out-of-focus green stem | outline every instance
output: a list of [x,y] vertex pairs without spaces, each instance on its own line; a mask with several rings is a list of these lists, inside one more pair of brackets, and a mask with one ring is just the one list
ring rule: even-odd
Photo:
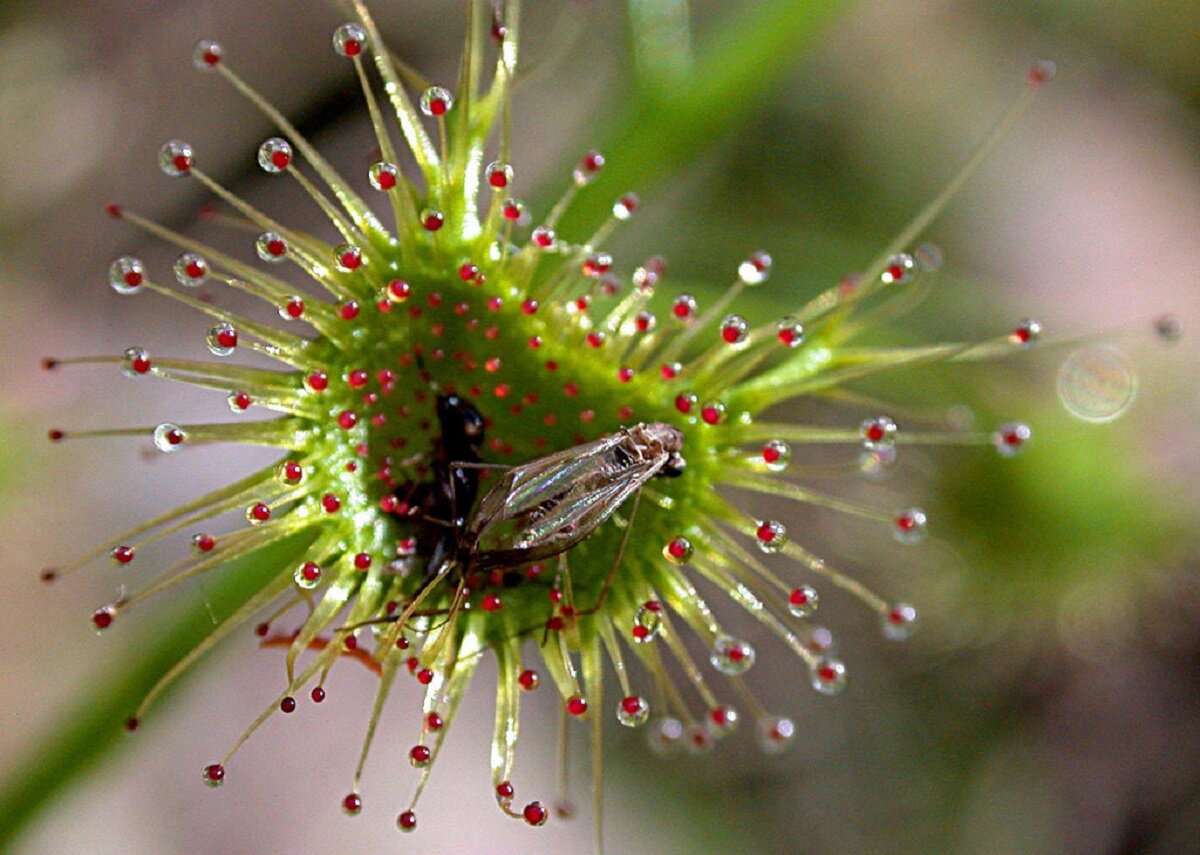
[[670,89],[677,87],[690,74],[692,63],[691,35],[688,0],[627,0],[630,24],[630,40],[638,86],[645,90]]
[[[741,120],[770,101],[788,73],[817,41],[838,12],[847,5],[843,0],[780,0],[748,11],[740,9],[728,13],[725,25],[714,27],[712,35],[696,48],[696,58],[690,72],[669,88],[635,90],[627,101],[628,109],[609,124],[612,130],[595,144],[606,157],[606,166],[586,192],[580,194],[562,218],[557,232],[570,239],[589,234],[611,213],[612,203],[625,191],[647,193],[738,127]],[[547,210],[545,198],[536,210]],[[572,166],[566,166],[561,174],[569,174]]]
[[98,763],[103,755],[127,737],[123,728],[126,720],[161,677],[215,629],[213,620],[222,621],[302,555],[313,535],[303,532],[238,559],[207,580],[203,591],[158,621],[134,626],[147,615],[131,614],[107,632],[112,633],[129,628],[148,641],[134,647],[139,653],[126,652],[115,658],[107,674],[88,680],[88,688],[74,708],[64,709],[56,724],[28,752],[28,761],[15,767],[20,771],[0,784],[0,850],[5,852],[41,808],[70,783]]

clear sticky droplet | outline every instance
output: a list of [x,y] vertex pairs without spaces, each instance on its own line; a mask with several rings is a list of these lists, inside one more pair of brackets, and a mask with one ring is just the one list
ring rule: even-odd
[[514,176],[513,168],[509,164],[498,161],[493,161],[486,166],[485,171],[486,180],[493,189],[499,190],[509,187],[512,183]]
[[618,722],[624,726],[632,728],[640,727],[648,721],[650,714],[650,707],[648,702],[640,696],[628,696],[621,699],[617,704],[616,715]]
[[723,341],[733,345],[741,344],[746,341],[749,331],[749,324],[744,317],[736,314],[731,314],[724,317],[720,326],[720,334]]
[[356,23],[350,22],[341,25],[334,32],[332,39],[332,44],[335,51],[340,55],[349,58],[359,57],[367,47],[367,34],[364,28]]
[[838,694],[845,689],[846,681],[846,670],[844,665],[840,660],[829,657],[820,657],[811,667],[810,671],[812,687],[819,693],[832,696]]
[[181,255],[177,258],[173,268],[174,274],[180,285],[193,288],[201,285],[206,281],[210,273],[208,262],[198,254],[189,252]]
[[168,142],[159,151],[158,162],[161,170],[170,177],[177,177],[187,175],[193,166],[194,154],[192,147],[188,143],[176,139]]
[[216,41],[209,39],[204,39],[199,41],[194,45],[192,55],[193,65],[199,70],[207,72],[215,71],[222,61],[224,54],[222,46]]
[[420,109],[426,116],[435,117],[443,116],[453,108],[454,100],[452,95],[446,88],[434,86],[427,89],[422,93],[420,100]]
[[874,481],[880,481],[890,477],[897,461],[898,457],[897,449],[892,445],[875,449],[863,451],[859,458],[859,471],[868,479]]
[[710,657],[710,661],[714,668],[725,675],[739,675],[744,673],[752,667],[755,661],[756,654],[755,650],[748,642],[728,636],[719,636],[715,642]]
[[793,720],[783,716],[767,716],[759,720],[756,726],[758,743],[763,752],[769,754],[779,754],[790,748],[794,741],[796,730]]
[[678,566],[682,566],[688,563],[694,553],[694,548],[691,542],[685,537],[679,536],[674,538],[663,547],[662,554],[669,562]]
[[805,332],[803,324],[795,318],[790,317],[780,320],[777,326],[777,339],[785,346],[791,348],[799,347],[804,342]]
[[1079,349],[1070,355],[1060,367],[1057,378],[1057,392],[1060,402],[1072,416],[1091,423],[1105,423],[1113,421],[1123,415],[1133,403],[1137,389],[1137,378],[1134,368],[1123,352],[1111,345],[1096,345]]
[[767,520],[758,522],[755,532],[756,542],[760,550],[766,553],[776,553],[783,549],[787,542],[787,529],[782,523],[776,520]]
[[383,192],[390,191],[397,186],[399,179],[399,168],[394,164],[387,162],[376,162],[369,167],[368,175],[369,181],[373,189]]
[[1011,422],[1002,425],[992,434],[992,441],[994,446],[999,454],[1004,457],[1012,457],[1020,453],[1032,437],[1031,429],[1022,422]]
[[772,262],[771,256],[764,251],[755,251],[738,266],[738,276],[740,281],[748,285],[755,285],[763,283],[768,279]]
[[668,717],[656,720],[647,731],[647,741],[651,751],[660,756],[665,756],[680,749],[684,733],[683,724],[677,719]]
[[123,256],[113,261],[108,270],[108,281],[113,290],[122,295],[130,295],[138,292],[145,280],[145,268],[143,263],[140,259],[130,256]]
[[635,613],[632,634],[634,641],[641,644],[653,642],[657,637],[662,627],[661,605],[656,603],[654,609],[645,604],[639,606]]
[[612,209],[612,214],[617,220],[626,221],[630,219],[641,207],[641,201],[639,196],[634,193],[626,193],[615,202]]
[[293,152],[291,145],[284,139],[277,137],[273,137],[264,141],[258,149],[257,160],[260,167],[265,171],[272,174],[277,174],[286,170],[292,162]]
[[603,167],[605,163],[605,157],[598,151],[589,151],[583,156],[571,175],[577,186],[583,186],[589,183]]
[[898,511],[893,520],[893,534],[898,542],[908,545],[918,544],[925,540],[927,533],[927,517],[922,509],[914,507]]
[[863,421],[860,427],[864,448],[871,451],[893,447],[895,440],[898,429],[896,423],[890,418],[885,415]]
[[278,263],[284,261],[288,254],[288,244],[282,235],[272,230],[259,235],[255,244],[256,252],[260,259],[272,263]]
[[234,353],[238,343],[238,332],[230,323],[221,323],[210,328],[206,334],[206,344],[212,355],[224,357]]
[[739,712],[733,707],[722,704],[710,709],[706,721],[706,725],[710,733],[719,738],[729,735],[735,730],[740,720]]
[[313,562],[304,562],[295,568],[293,575],[296,586],[304,590],[311,590],[317,587],[320,583],[322,572],[321,568]]
[[801,585],[790,592],[788,599],[788,610],[794,617],[807,618],[816,612],[819,604],[819,596],[817,591],[809,585]]
[[880,276],[881,282],[886,285],[897,284],[905,284],[915,278],[917,271],[916,263],[912,257],[906,253],[897,253],[890,258]]
[[1025,348],[1031,347],[1036,343],[1042,332],[1042,326],[1037,320],[1026,318],[1021,320],[1011,334],[1011,339],[1016,343]]
[[909,639],[916,628],[917,614],[916,608],[906,603],[897,603],[890,606],[883,614],[881,618],[881,626],[883,635],[890,640],[899,641]]
[[129,377],[137,377],[149,373],[152,365],[149,353],[146,349],[139,347],[130,347],[123,352],[122,372]]
[[170,453],[177,451],[185,442],[187,438],[186,432],[176,424],[164,423],[157,426],[153,432],[153,442],[159,452]]
[[341,244],[334,250],[334,258],[336,269],[343,273],[351,273],[366,265],[366,259],[360,247],[352,244]]
[[766,469],[773,472],[784,471],[792,460],[792,450],[789,444],[782,440],[773,439],[765,443],[760,452],[760,456]]

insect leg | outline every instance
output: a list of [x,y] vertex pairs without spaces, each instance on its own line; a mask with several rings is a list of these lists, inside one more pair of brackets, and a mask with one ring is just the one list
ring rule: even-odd
[[617,553],[606,577],[601,590],[595,603],[590,609],[578,611],[576,615],[586,615],[593,614],[601,609],[612,586],[632,531],[641,495],[640,488],[633,496],[633,501],[629,517],[624,530]]

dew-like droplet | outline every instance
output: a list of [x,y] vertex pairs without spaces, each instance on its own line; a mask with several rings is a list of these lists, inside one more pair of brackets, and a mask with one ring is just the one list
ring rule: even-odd
[[683,725],[678,719],[666,717],[655,720],[647,731],[647,738],[648,744],[653,753],[662,756],[674,752],[680,748],[683,735]]
[[886,416],[879,416],[862,422],[860,429],[864,447],[870,451],[893,447],[898,429],[896,423],[890,418]]
[[707,425],[718,425],[725,421],[727,409],[725,404],[720,401],[709,401],[704,403],[701,409],[701,418]]
[[305,474],[304,470],[300,463],[293,460],[286,460],[277,466],[276,475],[276,480],[280,483],[286,486],[294,486],[302,482]]
[[944,262],[944,253],[938,245],[931,243],[922,243],[916,249],[914,254],[916,263],[922,272],[935,272],[941,268]]
[[1071,415],[1090,423],[1107,423],[1119,418],[1128,410],[1136,397],[1137,377],[1132,365],[1123,352],[1110,345],[1097,345],[1082,348],[1071,354],[1064,362],[1058,372],[1056,387],[1060,402]]
[[669,562],[678,566],[683,566],[689,561],[694,553],[694,548],[691,542],[686,538],[681,536],[677,536],[670,541],[663,547],[662,554]]
[[893,446],[886,446],[876,449],[863,451],[859,458],[859,470],[867,478],[874,481],[880,481],[890,476],[898,458],[897,449]]
[[279,263],[286,259],[288,252],[288,244],[282,235],[273,231],[268,231],[259,235],[255,244],[256,252],[261,260],[273,263]]
[[319,585],[322,575],[322,569],[315,563],[310,561],[306,561],[296,567],[293,574],[295,585],[303,590],[311,590],[315,588]]
[[527,824],[534,827],[539,827],[545,824],[548,818],[548,811],[541,802],[536,801],[530,803],[525,806],[522,812],[522,816]]
[[738,267],[738,278],[747,285],[755,285],[763,283],[768,279],[772,262],[771,256],[764,251],[757,251],[750,254]]
[[1157,318],[1154,323],[1154,329],[1156,334],[1165,341],[1173,342],[1177,340],[1183,335],[1184,327],[1182,320],[1178,316],[1171,314],[1166,314]]
[[417,819],[415,812],[411,810],[406,810],[398,815],[397,820],[397,825],[400,830],[406,832],[411,832],[416,829]]
[[535,245],[542,249],[548,249],[554,246],[556,240],[556,236],[554,230],[545,226],[538,226],[531,232],[531,239]]
[[635,193],[630,192],[623,195],[614,203],[612,210],[613,217],[621,221],[627,221],[640,209],[641,205],[640,197]]
[[1032,436],[1031,428],[1020,422],[1010,422],[1000,426],[992,435],[992,441],[999,454],[1004,457],[1012,457],[1021,452]]
[[213,355],[223,357],[233,354],[238,344],[238,332],[230,323],[220,323],[210,328],[206,334],[205,341],[209,350]]
[[158,157],[158,162],[161,170],[170,177],[177,177],[187,175],[193,166],[194,154],[192,147],[188,143],[176,139],[168,142],[161,148]]
[[642,726],[648,720],[650,713],[650,706],[644,698],[636,695],[630,695],[621,699],[617,705],[616,714],[618,721],[624,726],[634,728]]
[[128,377],[135,377],[149,373],[152,367],[152,363],[148,351],[140,347],[132,347],[124,350],[123,357],[122,370]]
[[594,252],[587,255],[581,266],[581,273],[590,278],[598,278],[610,270],[613,263],[613,257],[608,252]]
[[173,268],[176,279],[180,285],[193,288],[201,285],[206,281],[210,273],[210,268],[206,259],[196,253],[186,252],[178,257]]
[[225,770],[222,764],[212,764],[202,769],[202,779],[205,785],[214,788],[220,786],[223,782],[225,778]]
[[254,504],[247,508],[245,515],[248,523],[256,526],[266,522],[270,519],[272,513],[270,507],[264,503],[260,502]]
[[493,188],[498,190],[506,188],[512,183],[514,175],[512,165],[498,161],[494,161],[486,166],[485,173],[488,184]]
[[205,554],[210,552],[216,547],[217,541],[212,535],[204,533],[198,533],[192,536],[191,542],[193,549],[199,554]]
[[821,657],[814,662],[810,669],[811,683],[815,690],[826,695],[837,695],[845,688],[846,680],[846,670],[844,665],[840,660],[829,657]]
[[422,209],[420,216],[422,226],[426,231],[433,232],[439,231],[445,225],[445,216],[442,211],[430,208]]
[[788,599],[788,610],[794,617],[807,618],[816,612],[819,604],[819,596],[816,590],[808,585],[801,585],[790,592]]
[[715,669],[726,675],[740,675],[749,670],[754,664],[756,655],[755,650],[750,644],[744,641],[730,636],[722,635],[716,639],[710,657],[710,661]]
[[348,816],[356,816],[360,814],[362,809],[362,799],[358,793],[351,793],[343,798],[341,805],[342,811]]
[[260,146],[257,153],[257,160],[260,167],[265,171],[272,174],[277,174],[286,170],[292,162],[293,152],[291,145],[284,139],[277,137],[271,137],[264,141]]
[[880,277],[882,283],[886,285],[895,284],[905,284],[915,278],[917,271],[916,264],[913,258],[906,253],[898,253],[890,257]]
[[735,730],[739,722],[739,712],[734,708],[727,705],[718,705],[709,710],[706,722],[708,729],[712,735],[720,738],[730,734]]
[[741,344],[746,341],[749,330],[749,324],[744,317],[736,314],[729,314],[722,319],[720,327],[720,333],[722,340],[731,345]]
[[390,191],[397,186],[399,179],[399,168],[394,164],[387,162],[376,162],[370,166],[368,174],[369,182],[373,189],[383,192]]
[[136,293],[140,290],[145,278],[145,268],[143,263],[140,259],[130,256],[123,256],[113,261],[109,268],[108,275],[108,281],[113,290],[122,295],[128,295]]
[[511,222],[516,222],[520,220],[525,211],[524,205],[520,200],[513,198],[508,198],[503,201],[501,208],[502,217]]
[[586,698],[581,695],[577,694],[568,698],[566,702],[566,709],[569,714],[576,717],[584,715],[588,709],[588,704]]
[[917,618],[917,610],[908,603],[895,603],[887,608],[881,619],[882,632],[886,639],[898,641],[906,640],[910,637],[915,629]]
[[764,465],[769,471],[778,472],[785,470],[792,460],[792,449],[784,440],[772,439],[763,445],[760,454]]
[[341,25],[333,32],[332,43],[334,49],[339,55],[350,58],[359,57],[367,46],[367,34],[364,28],[356,23],[350,22]]
[[454,100],[452,95],[446,88],[434,86],[426,89],[420,97],[420,109],[425,116],[436,117],[443,116],[453,108]]
[[805,332],[803,324],[795,318],[788,317],[779,321],[777,327],[777,338],[781,343],[790,348],[798,347],[804,342]]
[[1032,347],[1042,333],[1042,325],[1034,319],[1026,318],[1021,320],[1012,332],[1011,337],[1014,342],[1026,348]]
[[427,745],[419,744],[411,748],[409,754],[410,764],[416,768],[422,768],[426,767],[430,764],[432,757],[432,751]]
[[1056,75],[1057,71],[1057,67],[1054,61],[1047,59],[1039,59],[1030,68],[1027,73],[1027,79],[1031,86],[1039,86],[1051,81]]
[[755,533],[756,543],[762,552],[771,553],[779,552],[785,545],[787,541],[787,531],[785,526],[776,519],[757,522]]
[[538,672],[532,669],[524,669],[518,676],[518,684],[523,691],[530,692],[536,690],[540,683],[540,676]]
[[793,720],[782,716],[767,716],[758,720],[756,727],[758,743],[762,751],[767,754],[778,754],[784,752],[793,744],[796,730]]
[[656,600],[652,608],[648,603],[640,605],[636,610],[631,634],[636,643],[650,643],[656,639],[662,626],[661,605]]
[[898,511],[893,520],[893,536],[900,542],[907,545],[913,545],[921,543],[927,535],[927,517],[922,509],[914,507]]
[[586,153],[573,171],[572,176],[577,186],[583,186],[589,183],[603,167],[605,163],[605,157],[600,153],[594,150]]
[[805,647],[811,652],[817,655],[832,655],[836,647],[834,636],[830,630],[822,626],[815,626],[809,630],[804,640]]
[[634,329],[639,333],[645,333],[654,330],[657,324],[657,319],[654,313],[648,310],[644,310],[637,312],[633,320]]
[[715,746],[715,739],[706,727],[698,724],[686,728],[681,742],[686,752],[694,756],[699,756],[707,753]]
[[133,561],[136,555],[136,547],[125,545],[120,545],[111,550],[110,555],[111,559],[118,564],[127,564]]
[[335,266],[340,272],[349,273],[356,271],[367,263],[360,247],[350,244],[341,244],[334,251]]
[[671,307],[672,315],[679,320],[687,322],[693,320],[697,310],[697,302],[694,296],[687,294],[681,294],[675,298]]
[[221,62],[224,54],[222,46],[216,41],[209,39],[204,39],[199,41],[194,45],[192,54],[193,64],[198,70],[209,72],[214,71]]
[[281,319],[289,322],[298,320],[302,317],[306,308],[303,299],[298,295],[292,295],[285,300],[278,308],[278,313]]
[[170,423],[164,423],[157,426],[153,432],[153,441],[155,446],[160,452],[169,453],[176,451],[183,445],[187,437],[186,433],[180,426]]

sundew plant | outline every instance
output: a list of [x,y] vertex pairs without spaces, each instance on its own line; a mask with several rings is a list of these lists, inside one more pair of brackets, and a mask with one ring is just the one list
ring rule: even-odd
[[[812,478],[811,449],[833,445],[847,454],[846,472],[886,469],[906,445],[979,446],[960,453],[1017,454],[1032,433],[1015,421],[984,431],[921,429],[856,390],[858,381],[921,364],[996,358],[1032,346],[1040,331],[1035,320],[1014,318],[985,340],[894,347],[871,342],[873,329],[915,306],[934,286],[941,253],[922,233],[1054,72],[1050,63],[1034,64],[1012,106],[948,185],[875,259],[857,260],[861,272],[816,289],[773,267],[768,247],[748,252],[713,300],[676,291],[663,259],[616,260],[605,247],[614,229],[633,228],[643,203],[633,188],[608,201],[612,214],[589,235],[559,225],[606,165],[603,151],[582,152],[558,202],[541,210],[522,201],[520,176],[509,166],[512,89],[521,72],[519,3],[467,1],[467,37],[456,84],[432,84],[387,48],[365,3],[347,4],[352,16],[332,34],[332,58],[358,77],[379,147],[364,197],[245,79],[217,40],[198,42],[193,63],[252,102],[278,129],[251,157],[278,181],[296,181],[329,223],[321,236],[295,230],[284,211],[258,210],[206,173],[204,152],[177,138],[162,145],[158,165],[171,179],[200,182],[216,201],[215,218],[242,230],[249,253],[225,253],[113,203],[108,214],[179,249],[173,269],[155,270],[128,254],[112,261],[107,284],[125,299],[166,298],[192,310],[213,360],[185,360],[135,345],[112,356],[55,355],[43,367],[112,366],[140,384],[175,380],[212,393],[233,419],[49,432],[54,443],[99,436],[147,436],[168,456],[208,443],[249,443],[277,449],[278,459],[42,573],[47,582],[108,561],[121,592],[90,617],[101,633],[136,631],[136,611],[198,577],[238,574],[241,592],[177,660],[162,663],[142,703],[125,711],[126,728],[135,731],[165,689],[220,640],[243,631],[282,656],[277,696],[233,746],[213,746],[212,762],[194,773],[209,787],[237,785],[237,749],[269,717],[325,701],[332,668],[365,666],[380,677],[360,757],[347,759],[344,813],[391,816],[402,831],[418,831],[418,802],[479,662],[493,656],[498,668],[490,783],[454,782],[465,798],[491,798],[507,816],[540,827],[554,811],[541,779],[518,768],[521,702],[550,694],[568,727],[586,727],[591,743],[596,839],[600,848],[601,744],[610,722],[645,730],[654,749],[704,753],[740,726],[753,730],[764,751],[785,750],[798,734],[787,710],[764,710],[753,691],[755,659],[787,651],[814,692],[836,696],[852,673],[827,630],[812,622],[826,591],[855,599],[878,618],[882,645],[909,637],[918,613],[899,591],[875,591],[812,552],[781,520],[748,514],[739,496],[821,506],[890,528],[900,550],[922,543],[928,520],[920,507],[870,507],[839,496],[836,480]],[[375,740],[405,744],[413,774],[408,801],[392,805],[359,788]],[[776,416],[785,402],[833,398],[858,402],[861,416],[840,427],[796,422]],[[703,578],[758,624],[753,638],[727,632],[693,584]],[[778,286],[779,318],[756,325],[738,313],[744,291]],[[277,310],[279,323],[257,322],[222,306],[221,289],[241,290]],[[310,285],[302,291],[274,272],[292,264]],[[271,358],[274,370],[240,363],[245,351]],[[400,716],[381,714],[392,690],[403,695]],[[604,672],[616,674],[617,697],[604,695]]]

